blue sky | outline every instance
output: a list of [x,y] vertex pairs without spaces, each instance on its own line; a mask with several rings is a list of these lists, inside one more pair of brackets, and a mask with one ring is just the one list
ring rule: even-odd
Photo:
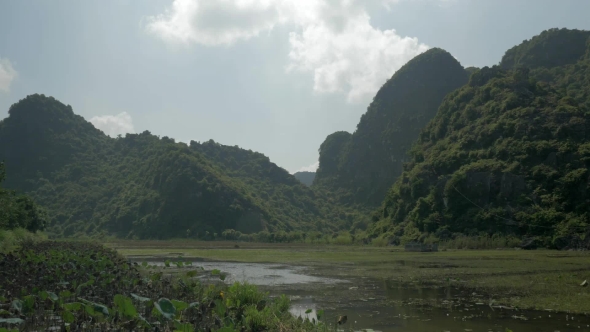
[[184,142],[212,140],[264,153],[280,166],[290,171],[313,168],[319,146],[327,135],[338,130],[353,131],[376,91],[405,62],[430,47],[440,47],[450,52],[465,66],[483,66],[497,64],[507,49],[549,28],[562,27],[590,30],[590,1],[578,0],[205,0],[7,1],[0,1],[0,118],[5,118],[10,105],[32,93],[41,93],[55,97],[107,133],[114,135],[146,130]]

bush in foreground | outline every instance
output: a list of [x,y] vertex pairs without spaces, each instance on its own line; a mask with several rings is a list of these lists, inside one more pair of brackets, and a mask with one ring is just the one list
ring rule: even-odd
[[[187,271],[173,277],[164,275],[163,271],[156,269],[147,269],[126,260],[114,251],[92,243],[43,241],[39,242],[23,242],[19,248],[7,254],[0,254],[0,271],[0,307],[8,310],[1,309],[0,329],[17,327],[21,330],[57,329],[77,331],[84,330],[191,331],[324,331],[326,326],[313,322],[296,319],[289,313],[289,299],[284,296],[272,299],[252,285],[239,283],[228,286],[221,282],[202,283],[196,276],[207,272],[198,269],[191,264],[177,263],[178,267],[185,266]],[[225,279],[217,269],[211,273]]]

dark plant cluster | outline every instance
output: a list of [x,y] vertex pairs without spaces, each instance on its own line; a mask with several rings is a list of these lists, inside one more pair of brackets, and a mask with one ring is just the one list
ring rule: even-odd
[[[164,274],[165,269],[146,269],[141,265],[127,261],[114,251],[96,244],[77,242],[46,242],[24,243],[17,251],[0,255],[0,331],[15,329],[23,331],[53,330],[58,331],[204,331],[269,331],[314,330],[318,325],[308,321],[304,322],[293,318],[288,311],[291,302],[284,296],[272,299],[251,285],[238,283],[228,286],[221,282],[202,283],[197,276],[207,272],[178,262],[177,267],[186,267],[174,276]],[[214,275],[224,276],[218,271],[213,271]]]
[[[9,229],[22,228],[32,232],[44,229],[46,224],[46,216],[44,210],[37,205],[29,196],[18,194],[14,191],[5,189],[0,186],[0,230],[3,229]],[[5,178],[5,166],[3,162],[0,162],[0,185],[1,185]]]

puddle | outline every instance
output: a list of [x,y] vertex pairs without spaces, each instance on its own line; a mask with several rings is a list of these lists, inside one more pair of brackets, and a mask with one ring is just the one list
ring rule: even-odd
[[[242,263],[238,262],[216,262],[192,261],[192,268],[198,268],[202,267],[206,270],[218,269],[222,272],[227,274],[225,281],[226,283],[241,282],[247,282],[254,285],[264,286],[303,284],[331,284],[341,282],[349,282],[344,280],[313,276],[304,274],[305,267],[289,266],[278,264]],[[150,265],[162,266],[166,265],[161,261],[151,261]]]
[[[462,331],[505,332],[509,329],[515,332],[528,332],[547,331],[551,332],[590,331],[590,317],[582,315],[572,315],[542,311],[531,311],[515,310],[499,307],[490,307],[490,303],[481,296],[473,294],[455,286],[439,287],[432,287],[421,285],[404,285],[394,282],[368,278],[346,279],[310,275],[311,271],[305,267],[274,264],[204,261],[196,259],[183,258],[182,261],[191,261],[194,269],[202,267],[206,270],[218,269],[227,275],[225,282],[230,283],[237,281],[254,284],[276,296],[283,294],[289,295],[292,301],[291,313],[297,317],[317,319],[317,310],[322,309],[324,313],[322,321],[334,324],[340,315],[347,315],[347,322],[341,328],[347,331],[360,331],[367,329],[384,332]],[[150,259],[150,265],[164,266],[164,262]],[[138,257],[133,260],[146,260]],[[436,302],[436,306],[429,305]]]

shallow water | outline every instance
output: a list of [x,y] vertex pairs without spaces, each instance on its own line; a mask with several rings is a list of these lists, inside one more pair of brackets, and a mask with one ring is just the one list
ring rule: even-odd
[[[498,307],[482,296],[474,293],[466,294],[466,290],[456,287],[425,287],[420,285],[408,286],[389,281],[368,278],[346,279],[309,275],[313,272],[304,267],[274,264],[226,262],[194,261],[193,268],[202,267],[206,270],[218,269],[227,274],[226,283],[238,281],[257,285],[271,292],[271,295],[286,294],[292,298],[291,312],[297,317],[316,319],[316,309],[324,309],[323,321],[334,323],[340,315],[347,315],[347,321],[341,328],[358,331],[369,329],[385,332],[470,331],[494,331],[505,332],[509,329],[515,332],[528,332],[547,331],[551,332],[590,331],[590,318],[583,315],[571,315],[546,311],[523,311]],[[153,265],[164,266],[163,262],[149,262]],[[430,306],[435,302],[437,307]]]
[[[331,284],[341,282],[348,282],[348,281],[329,278],[319,277],[304,274],[304,267],[298,267],[275,264],[241,263],[234,262],[193,262],[193,267],[202,267],[206,270],[218,269],[222,272],[227,273],[226,283],[241,282],[247,282],[254,285],[264,286],[302,284],[316,283],[325,284]],[[150,265],[164,266],[164,262],[151,262]]]
[[[347,315],[348,321],[341,327],[357,331],[370,328],[376,331],[389,332],[455,331],[492,331],[505,332],[509,329],[515,332],[558,331],[562,332],[571,331],[590,331],[590,322],[587,317],[545,312],[520,311],[496,309],[492,311],[489,306],[473,305],[468,304],[454,308],[450,310],[437,308],[425,308],[403,305],[390,305],[386,306],[355,304],[348,306],[342,306],[337,309],[324,309],[324,321],[335,322],[339,315]],[[293,301],[292,313],[303,318],[316,318],[316,309],[324,308],[326,304],[316,301],[311,295]],[[306,314],[307,309],[313,309],[310,313]]]

